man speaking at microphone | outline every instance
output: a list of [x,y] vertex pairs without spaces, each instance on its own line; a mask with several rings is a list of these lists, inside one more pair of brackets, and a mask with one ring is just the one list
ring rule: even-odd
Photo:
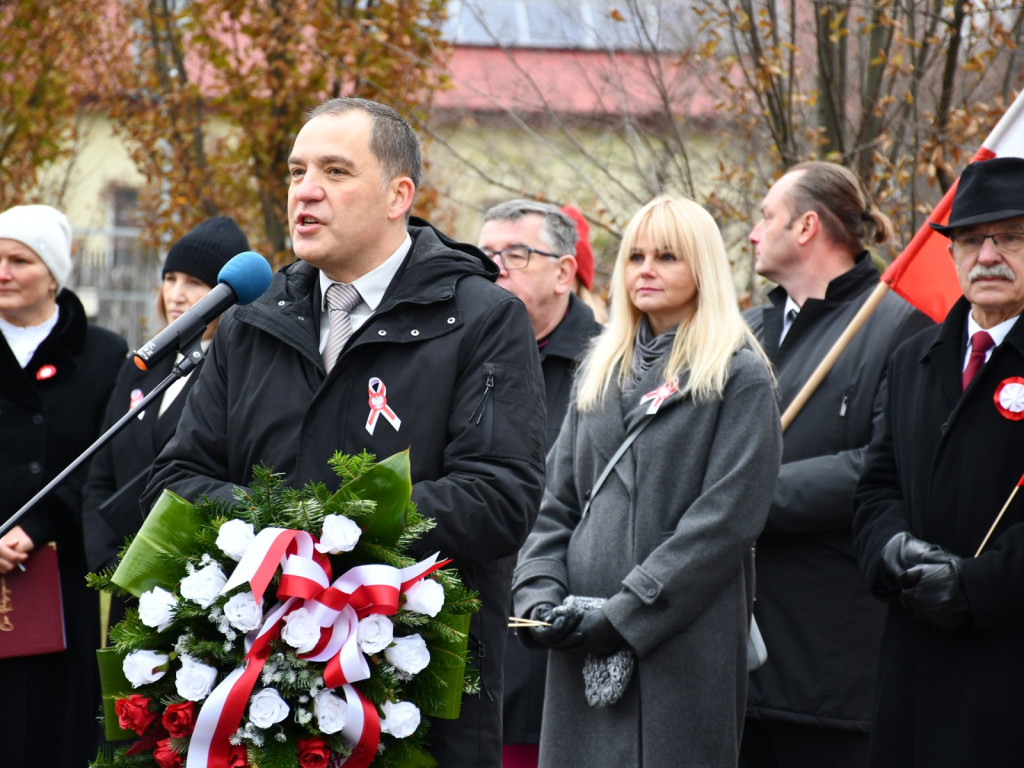
[[296,488],[314,480],[336,488],[338,481],[326,462],[336,450],[351,454],[365,449],[381,459],[410,448],[414,501],[421,513],[436,520],[436,527],[417,541],[410,555],[420,557],[438,551],[454,560],[467,586],[479,592],[483,606],[470,625],[470,663],[481,671],[481,693],[464,697],[459,720],[433,720],[429,749],[439,765],[499,768],[501,755],[501,673],[514,557],[534,521],[542,490],[545,435],[543,388],[532,327],[522,302],[493,283],[499,269],[475,247],[454,242],[422,220],[408,217],[421,174],[421,145],[407,122],[391,109],[371,101],[343,97],[314,108],[296,137],[289,163],[288,217],[295,261],[276,274],[269,290],[257,302],[235,309],[221,320],[212,350],[189,399],[175,438],[158,458],[143,501],[147,510],[165,488],[191,500],[203,495],[230,500],[233,487],[250,483],[252,466],[265,462]]

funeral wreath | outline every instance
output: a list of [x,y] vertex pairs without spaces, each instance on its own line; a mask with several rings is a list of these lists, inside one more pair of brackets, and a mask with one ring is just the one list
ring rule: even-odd
[[378,462],[369,454],[333,456],[329,463],[342,482],[336,492],[319,483],[291,489],[268,467],[255,467],[250,489],[236,491],[234,503],[204,499],[191,503],[165,491],[136,536],[124,548],[115,569],[89,576],[92,587],[137,600],[110,632],[112,647],[99,652],[107,743],[93,764],[94,768],[141,766],[204,768],[418,768],[436,764],[424,748],[430,717],[457,718],[462,694],[477,690],[478,680],[466,662],[469,617],[480,605],[439,553],[418,562],[405,554],[410,544],[433,526],[412,505],[408,452]]

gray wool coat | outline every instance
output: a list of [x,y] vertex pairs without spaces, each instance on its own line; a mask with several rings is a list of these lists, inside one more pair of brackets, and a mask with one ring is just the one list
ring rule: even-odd
[[589,490],[627,434],[648,409],[640,397],[661,385],[662,367],[657,364],[636,389],[635,404],[625,409],[615,386],[597,409],[582,413],[573,407],[548,458],[548,482],[539,518],[520,555],[513,584],[516,615],[527,616],[539,603],[560,603],[567,594],[608,598],[604,611],[638,656],[637,668],[622,700],[607,708],[592,708],[585,702],[581,670],[584,654],[573,650],[550,652],[539,763],[544,768],[600,765],[706,767],[736,765],[744,715],[747,681],[746,646],[754,578],[751,548],[765,522],[780,464],[781,434],[773,384],[765,362],[748,348],[735,353],[723,398],[703,405],[675,392],[620,460],[593,500],[586,519],[580,513]]

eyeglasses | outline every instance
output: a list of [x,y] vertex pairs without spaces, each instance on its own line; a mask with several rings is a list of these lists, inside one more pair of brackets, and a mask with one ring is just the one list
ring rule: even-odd
[[1024,232],[1006,232],[983,235],[979,233],[960,234],[952,236],[951,241],[955,253],[962,256],[972,256],[979,253],[986,239],[991,238],[996,249],[1001,254],[1014,256],[1024,254]]
[[516,244],[499,251],[486,248],[482,248],[484,253],[493,260],[499,260],[507,271],[521,270],[528,266],[531,255],[535,253],[552,258],[561,258],[561,254],[552,253],[520,244]]

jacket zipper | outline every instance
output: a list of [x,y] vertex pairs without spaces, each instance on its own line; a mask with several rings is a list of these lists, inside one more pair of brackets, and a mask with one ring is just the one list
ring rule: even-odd
[[482,396],[470,418],[470,421],[479,424],[482,418],[487,399],[494,386],[494,375],[492,371],[488,371],[485,380],[485,388]]
[[848,394],[844,394],[839,412],[839,417],[845,417],[847,410],[849,396]]
[[[484,665],[484,659],[486,655],[484,640],[482,639],[483,633],[481,626],[481,638],[478,644],[478,660],[482,669]],[[480,679],[481,691],[485,694],[491,702],[495,701],[494,697],[487,686],[482,673],[481,672]]]

